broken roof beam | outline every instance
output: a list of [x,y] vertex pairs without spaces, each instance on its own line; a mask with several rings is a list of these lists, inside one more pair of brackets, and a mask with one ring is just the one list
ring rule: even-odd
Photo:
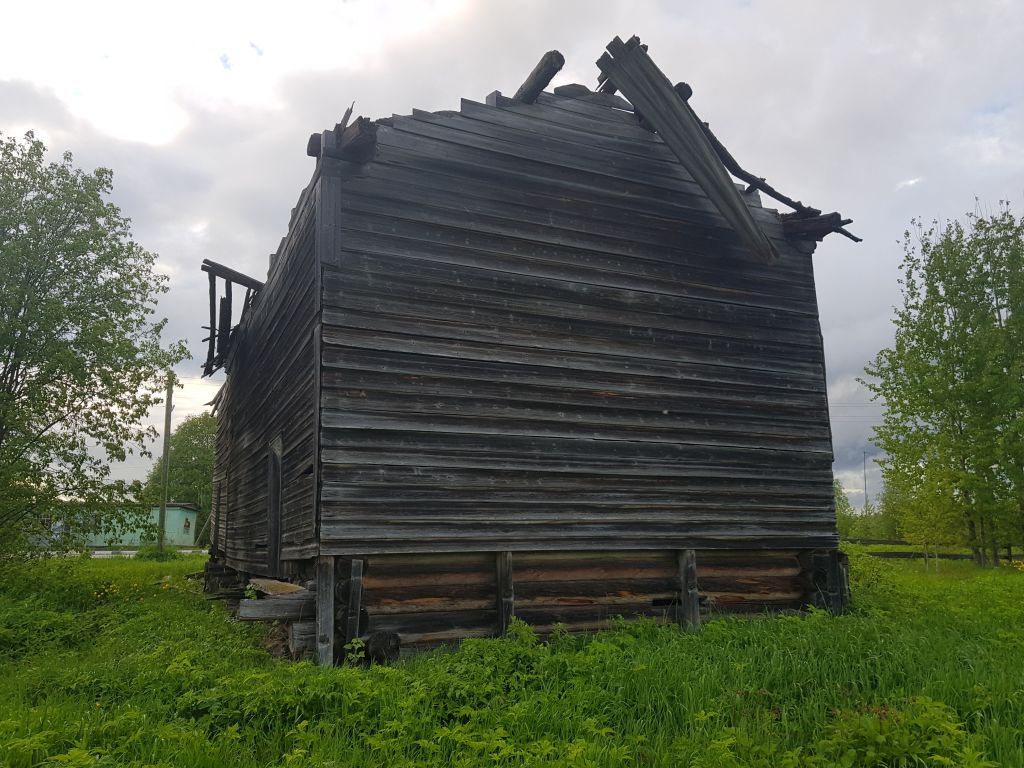
[[832,232],[840,232],[845,225],[851,223],[851,219],[844,219],[837,211],[826,214],[814,216],[798,214],[782,215],[783,231],[787,238],[819,241]]
[[553,78],[562,68],[565,62],[564,56],[558,50],[553,50],[544,54],[536,66],[516,92],[513,98],[521,103],[532,104],[548,85]]
[[264,283],[223,265],[213,262],[208,259],[204,259],[201,267],[202,271],[207,272],[212,275],[223,278],[230,282],[238,284],[255,291],[259,291],[264,287]]
[[754,219],[741,195],[733,183],[702,127],[685,102],[679,97],[666,77],[651,60],[636,37],[627,44],[617,37],[607,45],[608,51],[597,62],[598,67],[656,130],[666,144],[737,233],[741,240],[759,260],[769,263],[779,259],[777,250]]
[[[801,201],[793,200],[769,185],[763,177],[758,177],[742,168],[731,154],[718,139],[710,128],[709,124],[700,120],[688,102],[693,90],[685,81],[675,84],[674,89],[698,122],[726,169],[737,178],[749,184],[747,192],[758,190],[792,208],[802,217],[807,219],[821,216],[822,212],[818,209],[804,205]],[[832,231],[837,232],[857,243],[863,240],[844,229],[846,224],[852,223],[852,219],[843,219]],[[839,215],[828,214],[830,221],[841,221]],[[789,233],[794,230],[785,230],[787,237],[797,237]]]
[[217,312],[216,275],[210,272],[209,277],[209,320],[210,324],[208,328],[210,334],[208,338],[203,340],[208,342],[208,346],[207,357],[203,367],[203,376],[210,376],[214,371],[216,352],[217,322]]
[[332,157],[355,163],[365,163],[372,159],[376,153],[377,125],[373,120],[365,117],[359,117],[351,124],[346,125],[346,120],[338,124],[333,131],[326,131],[322,134],[314,133],[309,137],[306,150],[308,156],[319,158],[325,156]]

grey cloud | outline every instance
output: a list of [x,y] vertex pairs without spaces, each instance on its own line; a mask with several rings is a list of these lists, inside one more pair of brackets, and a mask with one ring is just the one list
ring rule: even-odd
[[74,119],[60,100],[49,90],[39,88],[28,82],[16,80],[0,80],[0,129],[9,134],[12,125],[26,124],[44,126],[51,130],[60,130],[65,129],[74,123]]

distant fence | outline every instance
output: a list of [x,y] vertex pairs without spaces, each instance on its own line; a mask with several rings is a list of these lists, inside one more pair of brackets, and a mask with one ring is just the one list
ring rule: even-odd
[[876,539],[852,538],[843,540],[849,542],[847,543],[870,545],[896,545],[911,546],[910,543],[904,540],[888,539]]
[[[894,551],[886,552],[872,552],[866,553],[871,556],[886,559],[909,559],[922,558],[926,555],[920,551]],[[933,559],[956,560],[973,560],[973,555],[968,553],[928,553],[928,557]],[[1024,560],[1024,554],[1018,553],[1013,553],[1009,557],[1004,554],[1000,554],[1000,560],[1008,560],[1019,561]]]
[[[106,550],[99,549],[90,551],[90,557],[99,559],[120,558],[133,558],[137,554],[137,550]],[[173,550],[183,555],[199,554],[203,554],[208,551],[204,549],[179,549]]]
[[[919,559],[925,556],[923,550],[917,549],[909,551],[890,551],[872,552],[866,553],[871,556],[886,559]],[[905,540],[885,539],[873,539],[854,538],[843,540],[849,543],[867,545],[880,545],[915,546]],[[973,555],[969,553],[939,553],[929,552],[928,557],[936,559],[953,560],[973,560]],[[1024,554],[1016,553],[1011,550],[1011,554],[1007,555],[1000,551],[1000,560],[1024,560]],[[1018,545],[1017,549],[1021,549]]]

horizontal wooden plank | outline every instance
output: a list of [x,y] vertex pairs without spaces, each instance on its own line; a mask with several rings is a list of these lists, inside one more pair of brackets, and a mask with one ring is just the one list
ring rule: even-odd
[[587,285],[657,293],[667,293],[726,304],[785,311],[816,317],[817,311],[812,286],[781,282],[737,287],[720,279],[721,270],[712,269],[715,262],[705,257],[703,266],[691,266],[681,258],[642,258],[659,255],[642,248],[631,254],[595,252],[563,242],[558,244],[531,241],[510,236],[361,212],[341,217],[338,234],[345,247],[326,258],[325,264],[343,266],[345,253],[360,253],[462,265],[518,274],[534,275]]
[[[697,273],[696,259],[684,257],[702,254],[707,274],[717,259],[726,259],[730,254],[727,245],[719,243],[702,243],[698,237],[690,241],[682,231],[675,243],[639,242],[625,232],[600,234],[597,227],[587,229],[559,227],[559,220],[550,213],[527,216],[524,210],[515,220],[473,211],[482,206],[465,204],[461,208],[450,202],[447,208],[411,196],[405,201],[389,196],[376,197],[361,189],[372,185],[365,183],[352,186],[343,197],[345,213],[338,219],[342,231],[366,229],[370,216],[390,217],[395,228],[400,222],[411,237],[419,235],[425,240],[430,240],[430,229],[445,228],[454,232],[470,232],[478,236],[519,241],[507,243],[505,251],[531,243],[535,247],[575,249],[606,258],[624,257],[656,263],[680,264]],[[765,293],[776,293],[811,298],[813,289],[802,275],[788,278],[782,274],[763,276]],[[732,282],[741,281],[748,269],[739,271]],[[706,276],[700,283],[713,287],[716,283]],[[650,235],[647,240],[660,240]],[[428,200],[440,195],[430,194]]]
[[[557,306],[562,317],[671,329],[743,339],[758,339],[786,345],[820,347],[820,330],[817,321],[804,314],[702,300],[673,292],[666,286],[660,291],[643,291],[582,283],[553,277],[511,272],[429,260],[345,251],[338,267],[329,267],[324,270],[325,306],[342,306],[350,290],[393,297],[399,292],[406,299],[425,302],[463,303],[468,296],[481,306],[514,307],[536,314],[549,314]],[[718,282],[736,284],[736,275]]]
[[824,379],[820,375],[745,368],[737,366],[711,365],[697,361],[646,359],[640,356],[598,355],[568,350],[554,350],[538,346],[522,348],[509,345],[497,347],[493,342],[483,340],[449,339],[393,332],[385,334],[367,329],[348,328],[326,325],[322,332],[326,344],[354,349],[416,354],[437,357],[568,370],[580,375],[591,372],[604,376],[650,376],[678,382],[716,383],[725,385],[788,389],[799,393],[824,394]]
[[238,620],[282,621],[301,620],[308,620],[315,617],[314,593],[308,593],[300,597],[289,595],[281,595],[259,599],[244,599],[239,602]]
[[[519,357],[512,361],[426,354],[428,349],[421,352],[341,346],[342,334],[333,332],[323,352],[322,386],[334,392],[352,389],[400,393],[421,392],[426,396],[469,394],[486,398],[490,395],[513,400],[517,395],[528,402],[618,407],[628,410],[648,410],[687,413],[697,410],[712,414],[717,410],[756,420],[760,416],[783,421],[792,420],[823,423],[827,406],[823,383],[808,391],[796,389],[792,377],[743,373],[704,365],[656,366],[633,366],[625,371],[602,371],[591,358],[538,357],[533,363]],[[586,368],[574,368],[567,363],[577,360],[592,363]],[[369,340],[363,335],[350,340],[354,344]]]

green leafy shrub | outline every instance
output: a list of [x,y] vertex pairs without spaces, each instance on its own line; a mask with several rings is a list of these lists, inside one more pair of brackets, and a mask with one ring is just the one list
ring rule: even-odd
[[160,562],[165,561],[178,560],[183,557],[176,549],[165,547],[162,552],[156,545],[143,545],[136,552],[135,559],[145,561],[156,561]]
[[815,759],[809,764],[845,768],[872,768],[879,766],[898,768],[925,765],[945,765],[960,768],[993,768],[997,764],[985,759],[985,739],[969,734],[953,708],[922,695],[911,700],[909,704],[901,708],[882,706],[837,711],[823,738],[815,746]]
[[651,620],[612,620],[609,630],[586,636],[557,631],[546,643],[527,625],[515,621],[505,638],[467,640],[460,647],[417,656],[390,666],[318,668],[309,664],[274,661],[260,648],[261,627],[229,620],[219,602],[203,600],[198,585],[182,578],[201,567],[202,557],[167,562],[126,560],[52,561],[0,574],[0,624],[16,654],[0,657],[0,764],[14,768],[92,761],[96,764],[215,767],[283,765],[322,766],[738,766],[742,768],[804,768],[919,765],[1024,766],[1024,745],[1018,725],[1024,721],[1024,669],[1017,662],[1024,642],[1024,579],[1009,569],[981,571],[954,563],[940,574],[925,573],[918,564],[877,561],[882,571],[861,571],[860,610],[837,618],[822,611],[790,616],[715,619],[694,634]]

